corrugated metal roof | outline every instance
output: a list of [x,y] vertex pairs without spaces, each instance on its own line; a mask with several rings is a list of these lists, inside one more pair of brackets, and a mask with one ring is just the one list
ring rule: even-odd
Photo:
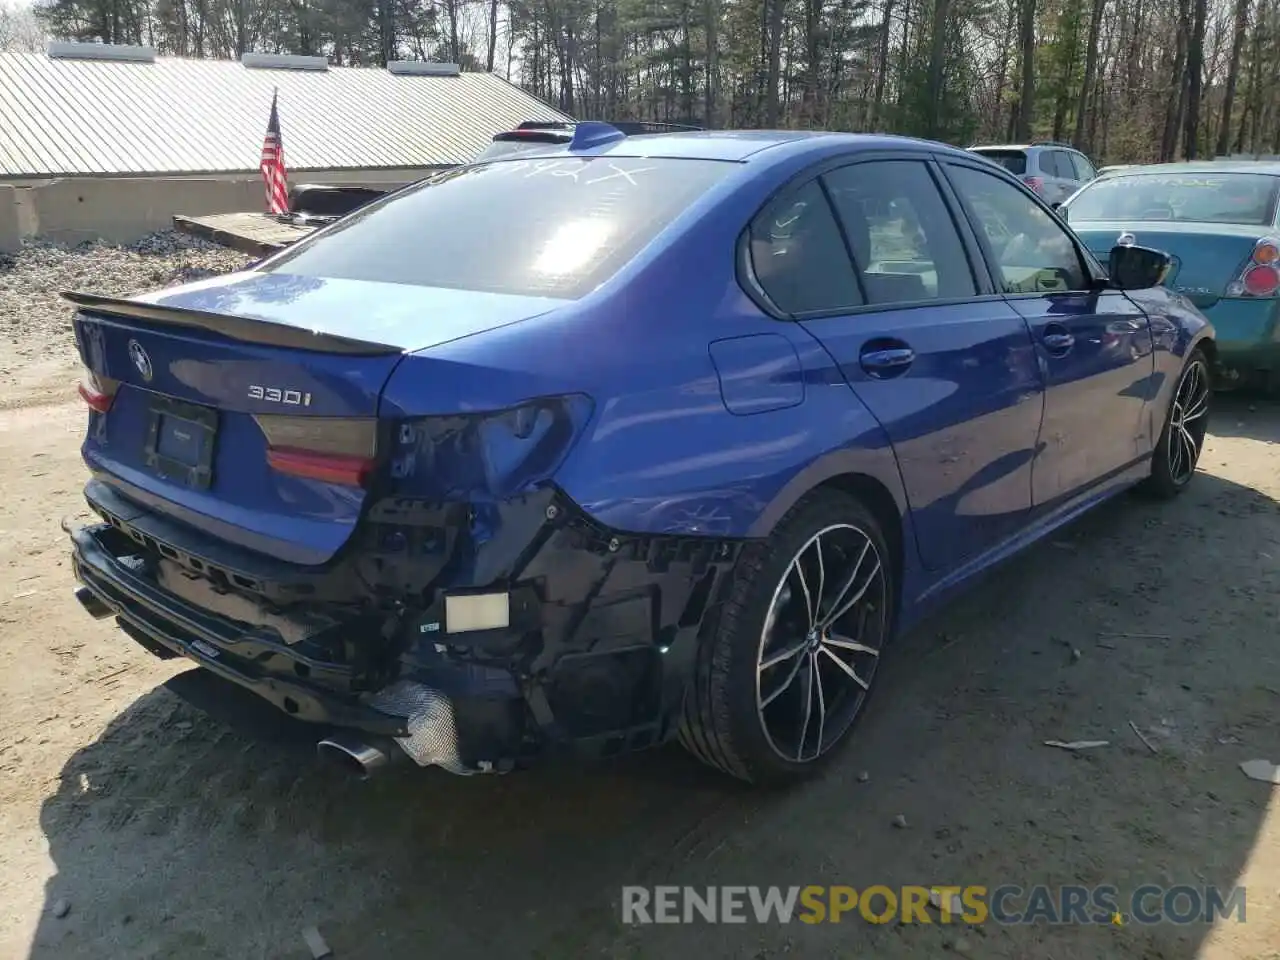
[[468,162],[487,146],[493,134],[527,120],[567,120],[565,116],[497,76],[478,72],[449,76],[396,75],[377,68],[332,68],[325,72],[246,68],[236,61],[159,58],[153,63],[52,59],[42,54],[0,53],[0,177],[202,173],[256,171],[274,88],[279,89],[279,108],[287,166],[292,170],[363,169],[436,166]]

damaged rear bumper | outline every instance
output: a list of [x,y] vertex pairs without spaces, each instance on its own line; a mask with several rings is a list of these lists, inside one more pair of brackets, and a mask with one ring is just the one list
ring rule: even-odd
[[[74,573],[88,595],[77,591],[77,597],[90,613],[100,617],[95,608],[106,607],[130,636],[161,657],[167,653],[188,658],[224,679],[245,688],[300,720],[351,728],[377,735],[402,736],[408,733],[404,719],[379,712],[314,685],[285,679],[281,666],[307,676],[316,664],[282,643],[247,633],[242,625],[207,612],[167,592],[129,562],[137,555],[124,552],[111,525],[96,525],[72,533]],[[271,659],[281,660],[268,672],[263,665]]]
[[[454,562],[428,564],[430,582],[411,583],[414,562],[397,546],[395,591],[379,584],[351,613],[299,642],[262,622],[243,622],[165,588],[156,566],[173,563],[220,591],[270,598],[273,609],[302,609],[368,584],[373,568],[392,569],[369,544],[415,542],[426,521],[418,514],[415,527],[395,528],[395,522],[372,523],[329,568],[291,568],[265,558],[230,556],[223,545],[141,509],[94,481],[85,496],[105,522],[72,534],[74,567],[82,603],[93,616],[114,615],[127,634],[155,655],[185,657],[303,721],[393,741],[416,762],[465,773],[509,770],[551,752],[597,758],[659,744],[674,733],[702,627],[722,600],[740,544],[708,538],[634,537],[599,527],[553,488],[501,506],[521,522],[505,524],[521,536],[477,538],[463,530],[450,541]],[[505,626],[457,631],[446,616],[448,598],[498,592],[506,597],[510,616]]]

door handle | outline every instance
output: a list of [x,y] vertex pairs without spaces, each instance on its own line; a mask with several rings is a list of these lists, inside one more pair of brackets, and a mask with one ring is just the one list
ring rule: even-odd
[[915,359],[914,350],[902,344],[902,346],[865,350],[860,354],[860,363],[864,371],[873,377],[880,378],[894,377],[906,372]]
[[1062,356],[1070,352],[1074,345],[1074,336],[1064,327],[1058,324],[1051,324],[1045,328],[1042,338],[1042,342],[1049,353],[1054,356]]

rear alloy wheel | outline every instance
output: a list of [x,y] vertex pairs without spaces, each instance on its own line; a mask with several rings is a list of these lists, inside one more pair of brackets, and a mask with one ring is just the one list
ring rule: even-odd
[[819,491],[802,500],[783,521],[768,542],[748,549],[739,560],[731,594],[711,635],[705,637],[687,699],[681,733],[682,743],[701,760],[751,783],[802,779],[822,765],[860,717],[876,676],[881,650],[890,632],[893,590],[892,569],[884,539],[874,517],[857,501],[837,491]]
[[1151,475],[1143,485],[1146,492],[1160,499],[1171,499],[1187,487],[1194,475],[1207,431],[1212,395],[1212,384],[1209,364],[1203,352],[1197,348],[1187,360],[1175,388],[1163,431],[1153,453]]

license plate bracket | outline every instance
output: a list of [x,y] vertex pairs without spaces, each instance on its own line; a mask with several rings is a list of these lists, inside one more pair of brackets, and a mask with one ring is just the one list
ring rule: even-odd
[[144,453],[148,467],[164,478],[178,481],[193,489],[206,489],[212,484],[212,469],[218,422],[217,410],[165,397],[154,397],[149,405],[149,425]]

